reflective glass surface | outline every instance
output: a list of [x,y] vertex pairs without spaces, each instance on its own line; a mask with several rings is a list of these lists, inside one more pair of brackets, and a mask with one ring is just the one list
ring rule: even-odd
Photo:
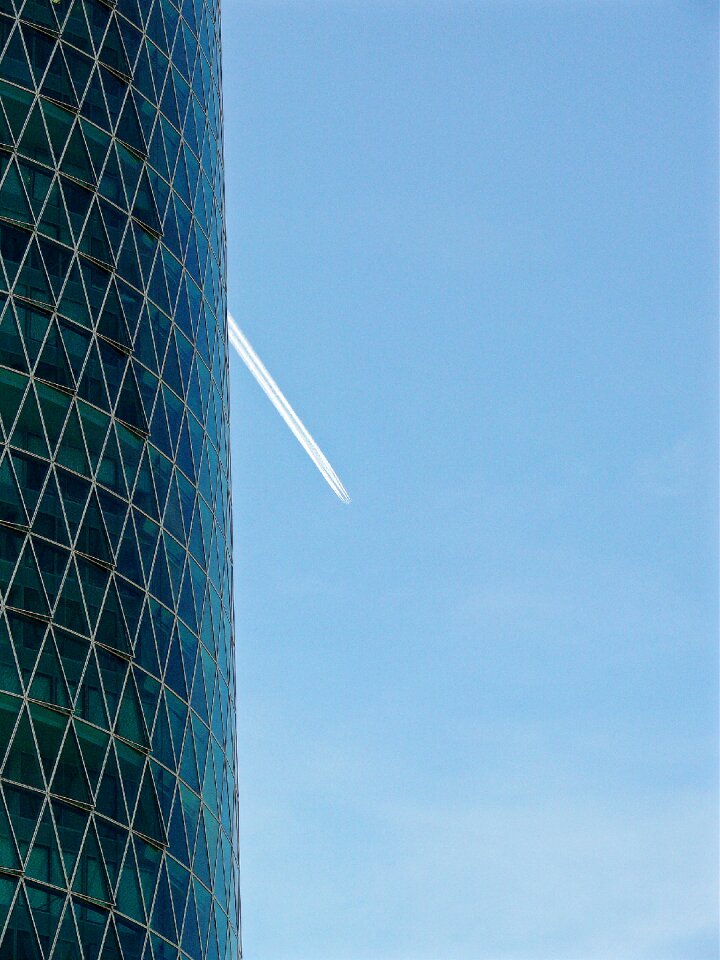
[[0,960],[237,960],[239,916],[227,391],[219,13],[215,0],[2,0],[0,15]]

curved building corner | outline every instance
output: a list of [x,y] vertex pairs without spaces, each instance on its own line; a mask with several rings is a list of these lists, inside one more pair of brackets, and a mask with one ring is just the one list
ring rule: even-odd
[[236,763],[219,8],[215,0],[7,0],[0,5],[0,960],[237,960],[240,954]]

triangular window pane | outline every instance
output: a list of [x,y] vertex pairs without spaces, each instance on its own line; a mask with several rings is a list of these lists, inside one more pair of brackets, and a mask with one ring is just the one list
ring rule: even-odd
[[96,818],[96,825],[111,888],[114,889],[117,883],[128,837],[127,831],[117,827],[100,818]]
[[[133,365],[138,380],[138,384],[146,416],[146,421],[152,412],[155,403],[155,399],[159,389],[159,382],[157,376],[138,363]],[[136,343],[140,342],[140,337],[137,338]]]
[[87,831],[83,848],[81,852],[72,887],[73,891],[80,893],[102,902],[110,903],[112,899],[110,888],[104,866],[99,842],[96,835],[93,822]]
[[66,685],[52,634],[49,633],[46,637],[44,646],[37,665],[28,695],[34,699],[53,704],[65,708],[69,708],[71,704],[69,693]]
[[89,481],[57,466],[56,471],[59,489],[62,497],[64,510],[67,518],[70,531],[77,531],[84,512],[86,504],[92,489]]
[[8,305],[0,321],[0,356],[2,356],[4,365],[24,373],[28,373],[28,366],[21,336],[12,306]]
[[21,870],[22,866],[16,846],[7,812],[4,803],[0,802],[0,865],[4,869],[17,871]]
[[90,621],[90,632],[93,632],[98,620],[110,575],[108,569],[78,555],[77,565],[86,605]]
[[120,392],[120,387],[128,362],[126,354],[103,339],[98,339],[98,345],[109,395],[112,399],[111,404]]
[[105,758],[110,737],[105,731],[98,730],[84,723],[77,723],[75,727],[92,794],[96,791]]
[[167,840],[163,826],[159,806],[151,772],[149,765],[145,770],[143,781],[139,796],[133,827],[137,831],[159,843],[165,844]]
[[[93,960],[99,956],[100,949],[106,924],[109,917],[108,909],[95,907],[84,901],[74,901],[74,910],[80,939],[83,949],[83,956],[89,960]],[[82,863],[77,870],[83,869]]]
[[118,292],[131,338],[135,336],[135,334],[140,316],[140,312],[143,308],[143,300],[141,294],[134,290],[125,283],[117,282]]
[[185,540],[185,535],[182,517],[182,511],[177,487],[177,483],[174,480],[171,484],[163,519],[163,523],[166,529],[177,539],[182,542]]
[[97,468],[99,458],[102,452],[111,421],[107,414],[92,407],[85,403],[78,401],[78,408],[80,415],[87,448],[90,458],[93,471]]
[[57,311],[85,327],[91,327],[91,318],[77,262],[74,262],[69,273]]
[[42,955],[31,917],[24,889],[21,887],[15,902],[0,949],[0,960],[42,960]]
[[[190,873],[176,862],[168,858],[167,863],[171,889],[176,916],[181,919],[185,913],[185,906],[190,886]],[[179,797],[175,806],[180,807]]]
[[0,689],[14,693],[23,694],[16,662],[13,652],[13,646],[10,639],[6,622],[3,617],[0,621]]
[[52,322],[35,370],[36,376],[70,389],[74,389],[74,381],[57,323]]
[[105,379],[103,375],[97,343],[93,342],[90,347],[84,371],[78,387],[78,392],[81,397],[91,403],[106,410],[110,410],[110,404],[105,386]]
[[14,648],[20,668],[23,684],[27,687],[29,683],[38,658],[47,627],[44,623],[34,618],[28,617],[21,614],[9,611],[7,617]]
[[108,563],[112,563],[112,557],[107,536],[98,502],[96,493],[92,492],[90,497],[82,524],[75,546],[80,551]]
[[[60,170],[92,186],[95,181],[95,176],[90,159],[90,155],[82,133],[82,128],[79,121],[75,125],[62,161]],[[63,181],[63,189],[67,190],[68,184]]]
[[121,787],[119,770],[114,749],[111,747],[97,794],[95,806],[96,811],[121,823],[127,823],[128,819]]
[[155,266],[150,283],[148,287],[148,296],[167,314],[171,314],[171,307],[167,283],[164,266],[164,259],[159,253],[155,262]]
[[76,107],[77,102],[75,92],[71,81],[69,72],[63,56],[63,46],[58,44],[41,88],[42,94],[53,100]]
[[8,169],[7,174],[0,189],[0,207],[5,217],[32,226],[34,222],[34,217],[29,204],[22,181],[15,164],[11,163]]
[[152,748],[153,756],[162,763],[171,769],[175,768],[176,761],[172,751],[172,743],[166,710],[162,699],[157,715],[152,743]]
[[39,102],[45,119],[56,163],[59,161],[67,142],[69,133],[73,122],[73,115],[67,111],[50,102],[41,99]]
[[44,584],[50,607],[54,606],[62,583],[70,555],[67,550],[41,541],[36,541],[36,553],[41,576]]
[[188,898],[187,910],[183,929],[182,946],[183,950],[190,956],[199,956],[201,953],[201,948],[197,915],[194,898],[191,894]]
[[178,639],[177,628],[174,632],[173,640],[170,649],[165,677],[165,682],[183,699],[187,700],[187,688],[181,659],[179,637]]
[[159,519],[158,511],[148,453],[146,448],[144,452],[137,478],[133,499],[134,503],[152,517],[157,520]]
[[165,453],[168,458],[172,459],[172,445],[168,429],[165,411],[165,405],[162,398],[162,392],[159,391],[151,426],[151,431],[154,443]]
[[16,569],[10,589],[7,596],[7,604],[11,606],[45,616],[50,615],[44,588],[39,573],[37,562],[29,539],[26,544]]
[[162,603],[171,608],[174,606],[174,599],[172,593],[165,554],[161,541],[156,556],[152,577],[150,584],[150,590]]
[[[149,102],[142,97],[133,92],[133,97],[145,144],[148,142],[151,136],[153,127],[157,119],[157,110],[155,105]],[[138,149],[141,154],[146,155],[146,148]]]
[[151,767],[153,772],[153,776],[164,824],[169,821],[173,796],[179,783],[175,775],[154,761],[151,761]]
[[53,954],[53,960],[73,960],[82,956],[81,948],[78,939],[73,917],[73,912],[69,901],[68,901],[58,935]]
[[70,407],[71,399],[65,394],[50,386],[37,382],[36,386],[39,403],[51,452],[55,451],[64,424]]
[[81,639],[56,626],[53,627],[56,640],[56,644],[69,688],[71,699],[75,699],[89,649],[87,641]]
[[19,787],[15,787],[9,784],[4,784],[3,789],[10,820],[21,859],[26,859],[43,803],[43,795]]
[[85,803],[90,803],[92,799],[89,789],[75,733],[74,727],[70,725],[55,771],[51,787],[52,791],[65,797]]
[[138,752],[136,748],[128,746],[120,740],[116,740],[115,745],[118,758],[122,784],[129,812],[134,810],[141,782],[143,769],[145,762],[143,755]]
[[96,641],[114,649],[127,653],[131,652],[130,641],[122,613],[118,595],[114,580],[112,580],[107,593],[103,610],[96,633]]
[[166,869],[163,864],[159,879],[151,921],[152,927],[169,940],[176,942],[178,938],[175,923],[169,884]]
[[23,710],[12,741],[3,769],[3,776],[14,781],[43,790],[44,784],[37,752],[27,712]]
[[120,35],[116,20],[113,16],[110,20],[100,54],[99,59],[129,77],[131,70]]
[[182,777],[195,791],[200,792],[200,788],[197,769],[197,764],[195,755],[194,738],[192,735],[192,725],[189,725],[184,744],[180,772]]
[[146,598],[145,593],[131,584],[120,580],[116,581],[126,623],[132,640],[136,635],[141,611]]
[[99,960],[124,960],[115,929],[114,924],[110,921],[108,928],[102,950]]
[[146,146],[132,94],[129,94],[126,99],[125,106],[123,110],[121,118],[116,130],[116,136],[122,141],[132,148],[142,154],[146,153]]
[[183,385],[175,342],[175,337],[171,336],[163,370],[163,379],[174,391],[180,395],[184,393]]
[[125,193],[119,165],[115,149],[111,148],[108,154],[107,160],[99,187],[100,193],[109,200],[116,204],[123,209],[127,209],[127,199]]
[[127,230],[120,255],[118,261],[117,269],[119,274],[128,282],[140,290],[144,289],[144,282],[140,271],[137,252],[135,246],[133,234],[131,230]]
[[0,69],[4,78],[25,87],[32,88],[34,84],[30,71],[19,27],[17,27],[11,37],[0,60]]
[[30,63],[35,75],[35,86],[40,83],[54,48],[53,40],[44,33],[23,25],[23,35],[29,54]]
[[149,181],[147,171],[143,170],[138,187],[132,212],[136,218],[155,232],[159,234],[161,231],[161,226],[152,188]]
[[[154,636],[149,609],[149,605],[145,605],[143,616],[138,632],[135,649],[136,662],[146,670],[156,676],[160,675],[161,671],[159,667]],[[152,724],[152,717],[146,717],[150,727]]]
[[137,536],[137,544],[145,572],[145,579],[149,578],[160,529],[157,524],[139,512],[134,512],[136,534]]
[[[54,178],[50,171],[44,170],[35,163],[21,162],[19,166],[21,175],[24,181],[25,189],[31,205],[36,220],[43,206]],[[37,111],[38,121],[41,125],[41,115],[38,106]]]
[[126,498],[127,493],[118,444],[114,428],[111,427],[97,475],[98,482],[103,484]]
[[112,340],[126,347],[130,347],[130,340],[125,321],[123,309],[114,283],[111,282],[98,326],[98,332]]
[[[126,857],[116,895],[117,909],[122,913],[144,921],[144,912],[134,855],[130,846]],[[137,956],[133,954],[129,956]]]
[[202,663],[201,657],[198,657],[196,665],[191,704],[201,718],[207,723],[208,721],[208,711],[201,663]]
[[75,709],[78,716],[98,726],[107,728],[109,723],[102,691],[99,672],[95,661],[95,657],[91,655],[88,661],[86,670],[79,688]]
[[193,871],[206,886],[211,887],[210,865],[208,857],[203,818],[201,818],[198,831],[196,845],[193,860]]
[[34,390],[30,389],[26,395],[12,434],[10,442],[29,452],[45,457],[50,457],[37,401]]
[[79,473],[87,475],[91,472],[86,453],[79,417],[74,403],[71,408],[70,413],[64,433],[56,454],[57,461],[67,467]]
[[174,855],[186,866],[190,866],[190,856],[182,813],[182,806],[179,793],[177,794],[170,821],[168,835],[169,843]]
[[54,166],[54,159],[43,121],[39,101],[33,108],[17,149],[27,157],[31,157],[39,163],[43,163],[50,167]]
[[139,699],[133,678],[133,673],[129,672],[115,728],[115,734],[141,746],[149,746]]
[[60,748],[68,723],[67,715],[49,709],[43,705],[30,702],[29,708],[39,748],[42,765],[46,781],[50,781],[57,759]]
[[43,812],[30,855],[25,868],[26,874],[31,878],[60,887],[64,887],[66,882],[62,866],[61,857],[48,804]]
[[147,422],[145,418],[137,383],[132,365],[128,363],[125,377],[115,410],[115,415],[126,423],[143,432],[147,432]]
[[168,713],[175,752],[176,757],[180,757],[182,748],[183,736],[188,713],[187,708],[178,697],[173,694],[169,691],[166,691],[166,700],[168,707]]
[[137,583],[142,583],[144,578],[134,530],[132,521],[129,517],[117,556],[117,569],[121,574]]
[[45,957],[49,956],[51,946],[55,936],[66,899],[64,892],[53,892],[46,888],[37,888],[29,884],[26,889],[32,915]]
[[11,459],[8,454],[0,464],[0,502],[2,506],[2,519],[7,522],[26,525],[27,519],[20,492],[14,472],[11,465]]
[[91,207],[79,243],[79,249],[95,259],[105,264],[112,265],[114,261],[103,220],[97,199]]
[[73,324],[61,319],[58,323],[65,349],[71,365],[75,382],[80,379],[91,341],[91,335]]
[[204,775],[210,742],[210,734],[207,726],[198,719],[198,717],[192,716],[192,727],[195,746],[198,769],[200,777],[203,778]]
[[67,876],[72,876],[77,858],[82,842],[88,818],[88,814],[69,804],[55,798],[51,798],[51,806],[66,872]]
[[[64,178],[57,182],[62,182],[62,192],[64,196],[72,230],[75,238],[79,238],[88,215],[93,197],[92,191],[70,180]],[[81,136],[78,131],[77,135],[81,140]],[[76,126],[76,131],[80,130]]]
[[13,145],[13,136],[6,118],[4,110],[0,104],[0,143],[4,144],[10,147]]
[[65,581],[54,614],[55,621],[73,631],[87,635],[89,632],[80,590],[75,564],[71,561]]
[[81,116],[102,128],[107,129],[111,127],[98,69],[96,68],[92,72],[85,96],[81,105]]

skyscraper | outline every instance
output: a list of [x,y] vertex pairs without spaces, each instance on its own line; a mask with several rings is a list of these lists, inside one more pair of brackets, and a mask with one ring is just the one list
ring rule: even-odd
[[219,23],[218,0],[2,0],[0,21],[0,960],[237,960],[239,922],[225,277]]

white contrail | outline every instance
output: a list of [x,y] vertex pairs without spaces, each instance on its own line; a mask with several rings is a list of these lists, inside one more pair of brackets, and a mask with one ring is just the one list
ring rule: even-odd
[[349,503],[350,498],[342,483],[325,456],[284,396],[230,313],[227,313],[229,340],[258,383],[332,489],[342,502]]

